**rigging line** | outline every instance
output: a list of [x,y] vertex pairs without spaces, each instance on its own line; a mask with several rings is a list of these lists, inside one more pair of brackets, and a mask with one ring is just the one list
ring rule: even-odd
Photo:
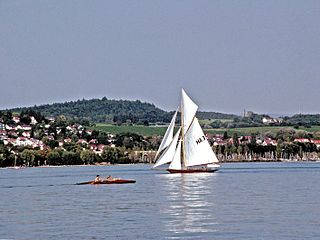
[[194,120],[196,117],[196,116],[195,114],[188,128],[187,127],[187,131],[185,132],[186,134],[189,130],[194,121]]

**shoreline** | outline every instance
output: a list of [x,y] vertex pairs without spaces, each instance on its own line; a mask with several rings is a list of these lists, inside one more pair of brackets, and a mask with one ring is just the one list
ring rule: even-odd
[[[25,166],[19,166],[15,167],[11,166],[5,167],[0,167],[0,169],[11,169],[15,170],[27,168],[53,168],[74,167],[87,167],[98,166],[96,167],[118,166],[143,165],[152,165],[155,163],[132,163],[130,164],[100,164],[102,165],[97,164],[93,164],[89,165],[90,164],[84,165],[53,165],[33,166],[29,166],[31,167]],[[253,160],[241,161],[236,160],[232,161],[227,161],[219,162],[220,164],[237,163],[307,163],[305,164],[312,163],[320,163],[320,160],[315,160],[309,159],[311,160],[259,160],[251,161]]]

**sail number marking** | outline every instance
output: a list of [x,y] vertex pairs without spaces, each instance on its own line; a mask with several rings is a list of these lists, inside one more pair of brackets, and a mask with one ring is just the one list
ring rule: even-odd
[[197,139],[196,142],[198,144],[199,144],[207,139],[206,138],[203,134],[203,136]]

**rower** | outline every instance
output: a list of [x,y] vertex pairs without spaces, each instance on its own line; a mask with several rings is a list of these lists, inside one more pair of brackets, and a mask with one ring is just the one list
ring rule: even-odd
[[114,178],[110,175],[105,179],[109,181],[114,180]]
[[94,180],[94,182],[101,182],[100,174],[99,176],[98,174]]

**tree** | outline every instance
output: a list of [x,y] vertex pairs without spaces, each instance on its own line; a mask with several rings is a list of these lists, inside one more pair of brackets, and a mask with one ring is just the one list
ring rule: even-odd
[[134,133],[123,133],[118,135],[116,140],[115,142],[116,146],[122,147],[123,146],[128,149],[132,149],[135,147],[141,147],[143,140],[144,140],[142,136]]
[[276,151],[276,158],[278,159],[282,158],[282,149],[283,141],[282,140],[278,140],[277,142]]
[[250,142],[252,145],[256,145],[256,134],[252,133],[251,135],[251,139]]
[[96,158],[95,153],[93,151],[89,150],[85,150],[81,152],[80,157],[83,163],[86,164],[93,164],[95,162]]
[[71,138],[73,142],[77,142],[79,139],[79,137],[75,134],[73,134],[72,133]]
[[76,154],[78,153],[67,151],[65,151],[62,153],[63,163],[67,165],[72,165],[81,164],[83,163],[80,158],[79,154]]
[[224,131],[223,135],[223,139],[226,140],[229,138],[228,133],[227,131]]
[[0,112],[2,113],[1,117],[4,123],[7,124],[13,123],[12,122],[12,112],[10,111],[6,111],[4,112]]
[[118,158],[119,158],[119,153],[117,149],[117,148],[106,147],[106,149],[105,147],[101,156],[103,160],[103,161],[110,162],[112,164],[116,163]]
[[237,132],[234,132],[233,137],[233,145],[236,147],[240,146],[239,145],[238,135]]
[[48,164],[51,165],[61,165],[61,157],[59,151],[55,150],[52,150],[52,151],[48,153]]
[[27,166],[35,166],[36,164],[34,160],[35,160],[35,152],[33,150],[25,149],[24,149],[20,155],[20,157],[24,162]]
[[39,165],[47,164],[46,161],[48,157],[48,154],[50,150],[46,149],[42,149],[44,150],[37,150],[36,153],[35,152],[37,162],[39,162],[38,166]]
[[30,117],[26,113],[22,112],[20,115],[20,121],[21,123],[29,125],[31,121]]
[[6,158],[5,157],[3,153],[0,153],[0,167],[4,167],[4,163]]
[[97,136],[98,143],[103,144],[109,144],[108,140],[108,136],[107,133],[103,132],[99,132]]
[[58,141],[54,140],[49,140],[48,139],[47,144],[51,149],[53,149],[59,146],[59,145]]
[[67,119],[65,115],[61,115],[57,117],[56,120],[56,124],[59,126],[66,126],[67,124]]
[[131,163],[131,160],[129,159],[129,155],[127,151],[126,151],[124,147],[120,148],[121,147],[116,148],[112,148],[108,147],[106,148],[105,148],[101,156],[101,157],[103,160],[104,161],[109,162],[112,164],[117,163],[122,164]]

